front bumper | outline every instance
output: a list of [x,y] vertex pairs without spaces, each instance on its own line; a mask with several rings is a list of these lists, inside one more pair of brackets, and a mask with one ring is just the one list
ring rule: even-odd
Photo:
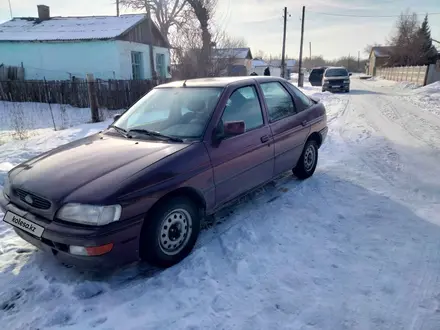
[[350,84],[348,83],[344,83],[340,85],[333,85],[326,83],[325,83],[322,88],[325,91],[342,91],[349,90],[350,86]]
[[328,128],[326,125],[326,127],[319,131],[319,133],[321,137],[321,144],[320,144],[321,146],[324,142],[327,136],[328,132]]
[[[49,221],[21,209],[8,201],[4,196],[2,191],[0,191],[0,207],[5,213],[9,211],[44,228],[44,232],[40,238],[26,232],[17,227],[13,227],[18,236],[35,246],[39,249],[52,255],[62,263],[74,266],[83,269],[104,269],[114,268],[120,266],[139,260],[139,243],[141,228],[143,223],[144,217],[140,216],[130,219],[119,221],[107,226],[97,227],[79,226],[75,224],[70,224],[53,221]],[[111,251],[105,254],[98,256],[82,256],[70,254],[69,249],[70,245],[90,247],[102,246],[113,242],[113,247]]]

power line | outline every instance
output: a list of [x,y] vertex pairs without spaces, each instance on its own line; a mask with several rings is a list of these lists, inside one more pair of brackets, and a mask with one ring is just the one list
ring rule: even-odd
[[[399,17],[403,16],[408,17],[412,16],[412,14],[408,15],[359,15],[343,14],[329,13],[310,11],[309,9],[308,13],[312,13],[316,14],[329,16],[346,17],[350,17],[369,18],[390,18]],[[440,15],[440,12],[435,12],[431,13],[421,13],[417,15]]]

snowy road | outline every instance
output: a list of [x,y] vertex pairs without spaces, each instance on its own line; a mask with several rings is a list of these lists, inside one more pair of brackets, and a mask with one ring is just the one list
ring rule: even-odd
[[[440,118],[428,109],[420,109],[410,102],[406,96],[376,82],[353,79],[352,92],[348,94],[323,94],[323,102],[327,105],[330,129],[328,139],[321,150],[318,168],[313,178],[300,183],[288,174],[261,192],[253,195],[240,205],[225,211],[217,217],[220,223],[204,231],[193,254],[179,265],[162,272],[155,272],[143,266],[134,266],[100,279],[61,266],[16,237],[6,225],[0,223],[0,323],[8,329],[150,329],[376,329],[439,329],[440,325],[440,141]],[[6,144],[0,147],[0,177],[10,165],[58,143],[64,143],[80,134],[77,129],[51,133],[22,145]],[[90,132],[92,125],[84,125],[84,129]]]

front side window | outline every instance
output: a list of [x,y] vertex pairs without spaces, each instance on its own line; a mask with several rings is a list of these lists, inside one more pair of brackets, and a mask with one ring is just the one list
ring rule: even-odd
[[177,88],[162,88],[154,89],[136,103],[115,122],[114,125],[127,131],[134,129],[143,129],[157,132],[163,134],[180,138],[198,138],[202,137],[206,126],[217,104],[223,88],[214,88],[181,87]]
[[266,103],[268,107],[268,113],[270,121],[273,122],[292,115],[296,113],[295,106],[293,100],[291,96],[285,88],[278,82],[270,82],[268,83],[262,83],[261,85]]
[[254,86],[247,86],[245,87],[239,88],[233,92],[227,102],[222,118],[222,122],[237,121],[244,121],[246,130],[247,131],[263,126],[263,117],[260,104],[256,90]]

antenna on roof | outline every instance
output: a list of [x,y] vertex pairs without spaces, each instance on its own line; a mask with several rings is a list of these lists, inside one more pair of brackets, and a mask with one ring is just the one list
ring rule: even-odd
[[10,13],[11,19],[13,19],[13,15],[12,10],[11,0],[8,0]]
[[183,82],[183,87],[187,87],[186,83],[187,79]]

